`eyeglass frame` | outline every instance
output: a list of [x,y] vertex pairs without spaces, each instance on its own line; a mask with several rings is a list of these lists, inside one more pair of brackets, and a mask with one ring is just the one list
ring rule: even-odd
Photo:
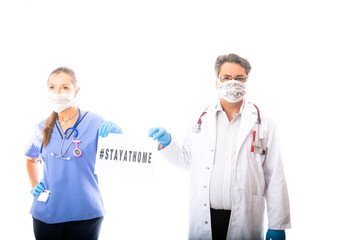
[[[223,75],[225,76],[220,76],[217,78],[221,81],[229,81],[235,79],[233,80],[244,82],[242,81],[246,81],[248,78],[248,76],[238,75],[234,77],[230,75]],[[240,79],[236,79],[242,77],[241,81]],[[226,76],[229,79],[225,79]]]

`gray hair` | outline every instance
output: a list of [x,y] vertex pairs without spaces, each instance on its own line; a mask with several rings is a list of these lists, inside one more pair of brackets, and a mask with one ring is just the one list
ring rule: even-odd
[[228,62],[231,63],[235,63],[240,65],[245,69],[247,76],[251,70],[251,66],[249,62],[245,59],[235,54],[230,54],[226,55],[221,55],[216,59],[215,66],[215,72],[218,78],[220,71],[221,67],[224,63]]
[[76,87],[77,85],[77,80],[75,72],[71,69],[66,67],[60,67],[56,69],[51,72],[50,76],[55,75],[53,74],[63,73],[67,74],[71,76],[73,80],[72,84]]

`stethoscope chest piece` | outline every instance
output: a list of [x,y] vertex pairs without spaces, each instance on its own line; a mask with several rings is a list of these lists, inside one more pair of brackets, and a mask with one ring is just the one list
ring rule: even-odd
[[196,133],[200,133],[201,129],[201,124],[197,124],[193,126],[192,131]]
[[43,162],[43,158],[41,153],[40,152],[38,159],[37,157],[37,161],[36,162],[41,164]]
[[206,108],[199,118],[197,124],[194,125],[192,129],[194,131],[192,132],[199,133],[201,132],[201,128],[202,120],[201,118],[208,112],[206,112],[207,108]]

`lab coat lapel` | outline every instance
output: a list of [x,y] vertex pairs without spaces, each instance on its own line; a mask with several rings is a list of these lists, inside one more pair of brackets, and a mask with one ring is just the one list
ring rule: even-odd
[[206,130],[207,130],[206,135],[208,140],[207,145],[209,149],[215,149],[216,137],[216,106],[211,106],[206,110],[207,114],[206,113],[202,118],[202,126],[208,126]]
[[[245,104],[241,117],[240,129],[239,130],[237,143],[236,150],[236,156],[238,156],[238,154],[243,143],[248,135],[251,131],[254,125],[257,120],[257,111],[253,104],[249,103],[245,103]],[[249,148],[251,147],[251,143],[249,143]]]

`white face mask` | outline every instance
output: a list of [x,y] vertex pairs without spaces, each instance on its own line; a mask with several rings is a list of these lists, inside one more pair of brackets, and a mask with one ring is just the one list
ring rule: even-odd
[[220,83],[218,91],[219,95],[219,97],[231,103],[235,103],[240,101],[243,100],[246,93],[246,84],[240,81],[234,80],[230,80],[225,82],[221,82],[218,78],[219,83]]
[[48,99],[53,110],[58,113],[74,105],[74,95],[75,91],[74,89],[71,93],[56,94],[50,91],[48,91]]

